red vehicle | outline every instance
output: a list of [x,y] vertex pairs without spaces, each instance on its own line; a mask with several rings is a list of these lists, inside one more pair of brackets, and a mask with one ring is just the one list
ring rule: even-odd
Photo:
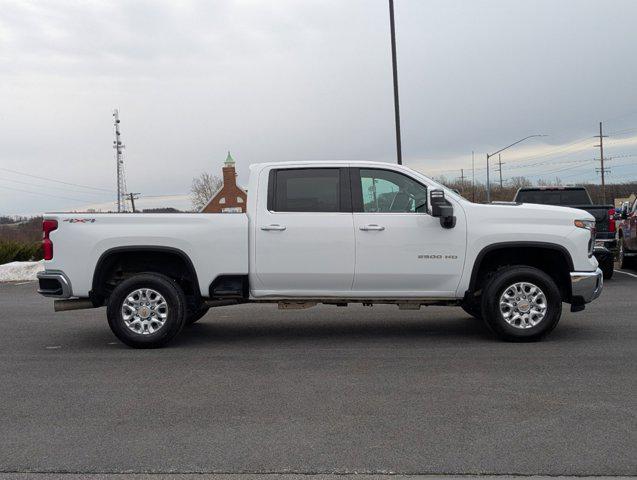
[[619,268],[633,268],[637,267],[637,201],[635,201],[631,207],[622,209],[620,215],[621,221],[617,224],[618,252]]

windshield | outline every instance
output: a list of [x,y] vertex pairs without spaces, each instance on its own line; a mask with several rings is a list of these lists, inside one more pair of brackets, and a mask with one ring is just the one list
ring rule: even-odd
[[563,206],[584,205],[590,205],[591,201],[586,190],[581,190],[523,190],[519,192],[516,197],[516,202]]

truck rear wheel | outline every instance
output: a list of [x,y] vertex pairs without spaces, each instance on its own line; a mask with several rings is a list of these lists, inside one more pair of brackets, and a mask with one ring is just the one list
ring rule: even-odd
[[559,289],[551,277],[537,268],[522,266],[512,266],[498,271],[490,279],[482,295],[482,313],[485,321],[492,331],[501,338],[508,341],[534,341],[540,339],[552,331],[558,323],[561,316],[562,300]]
[[155,348],[163,346],[182,330],[185,321],[186,303],[184,294],[179,285],[171,279],[163,275],[152,273],[141,273],[121,282],[113,291],[109,298],[107,306],[107,314],[109,325],[115,336],[125,344],[135,348]]

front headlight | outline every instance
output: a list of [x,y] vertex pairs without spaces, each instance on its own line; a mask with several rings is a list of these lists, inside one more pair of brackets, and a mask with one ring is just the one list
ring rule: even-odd
[[574,224],[576,227],[585,229],[589,230],[590,234],[588,245],[588,254],[590,258],[593,254],[595,243],[596,229],[594,220],[574,220]]
[[574,220],[574,225],[579,228],[592,229],[596,228],[595,227],[595,221],[591,220]]

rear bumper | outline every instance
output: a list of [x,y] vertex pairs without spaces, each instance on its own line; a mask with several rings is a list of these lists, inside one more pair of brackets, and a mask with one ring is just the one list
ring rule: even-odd
[[572,304],[583,304],[591,302],[601,295],[603,288],[603,274],[601,269],[597,268],[595,272],[570,272],[571,282]]
[[67,276],[62,271],[50,270],[46,270],[42,272],[38,272],[37,276],[39,284],[38,293],[44,296],[62,299],[72,297],[72,291],[71,284]]
[[616,248],[617,244],[617,241],[613,233],[613,237],[604,238],[600,238],[598,235],[595,240],[595,248],[604,248],[612,251]]

